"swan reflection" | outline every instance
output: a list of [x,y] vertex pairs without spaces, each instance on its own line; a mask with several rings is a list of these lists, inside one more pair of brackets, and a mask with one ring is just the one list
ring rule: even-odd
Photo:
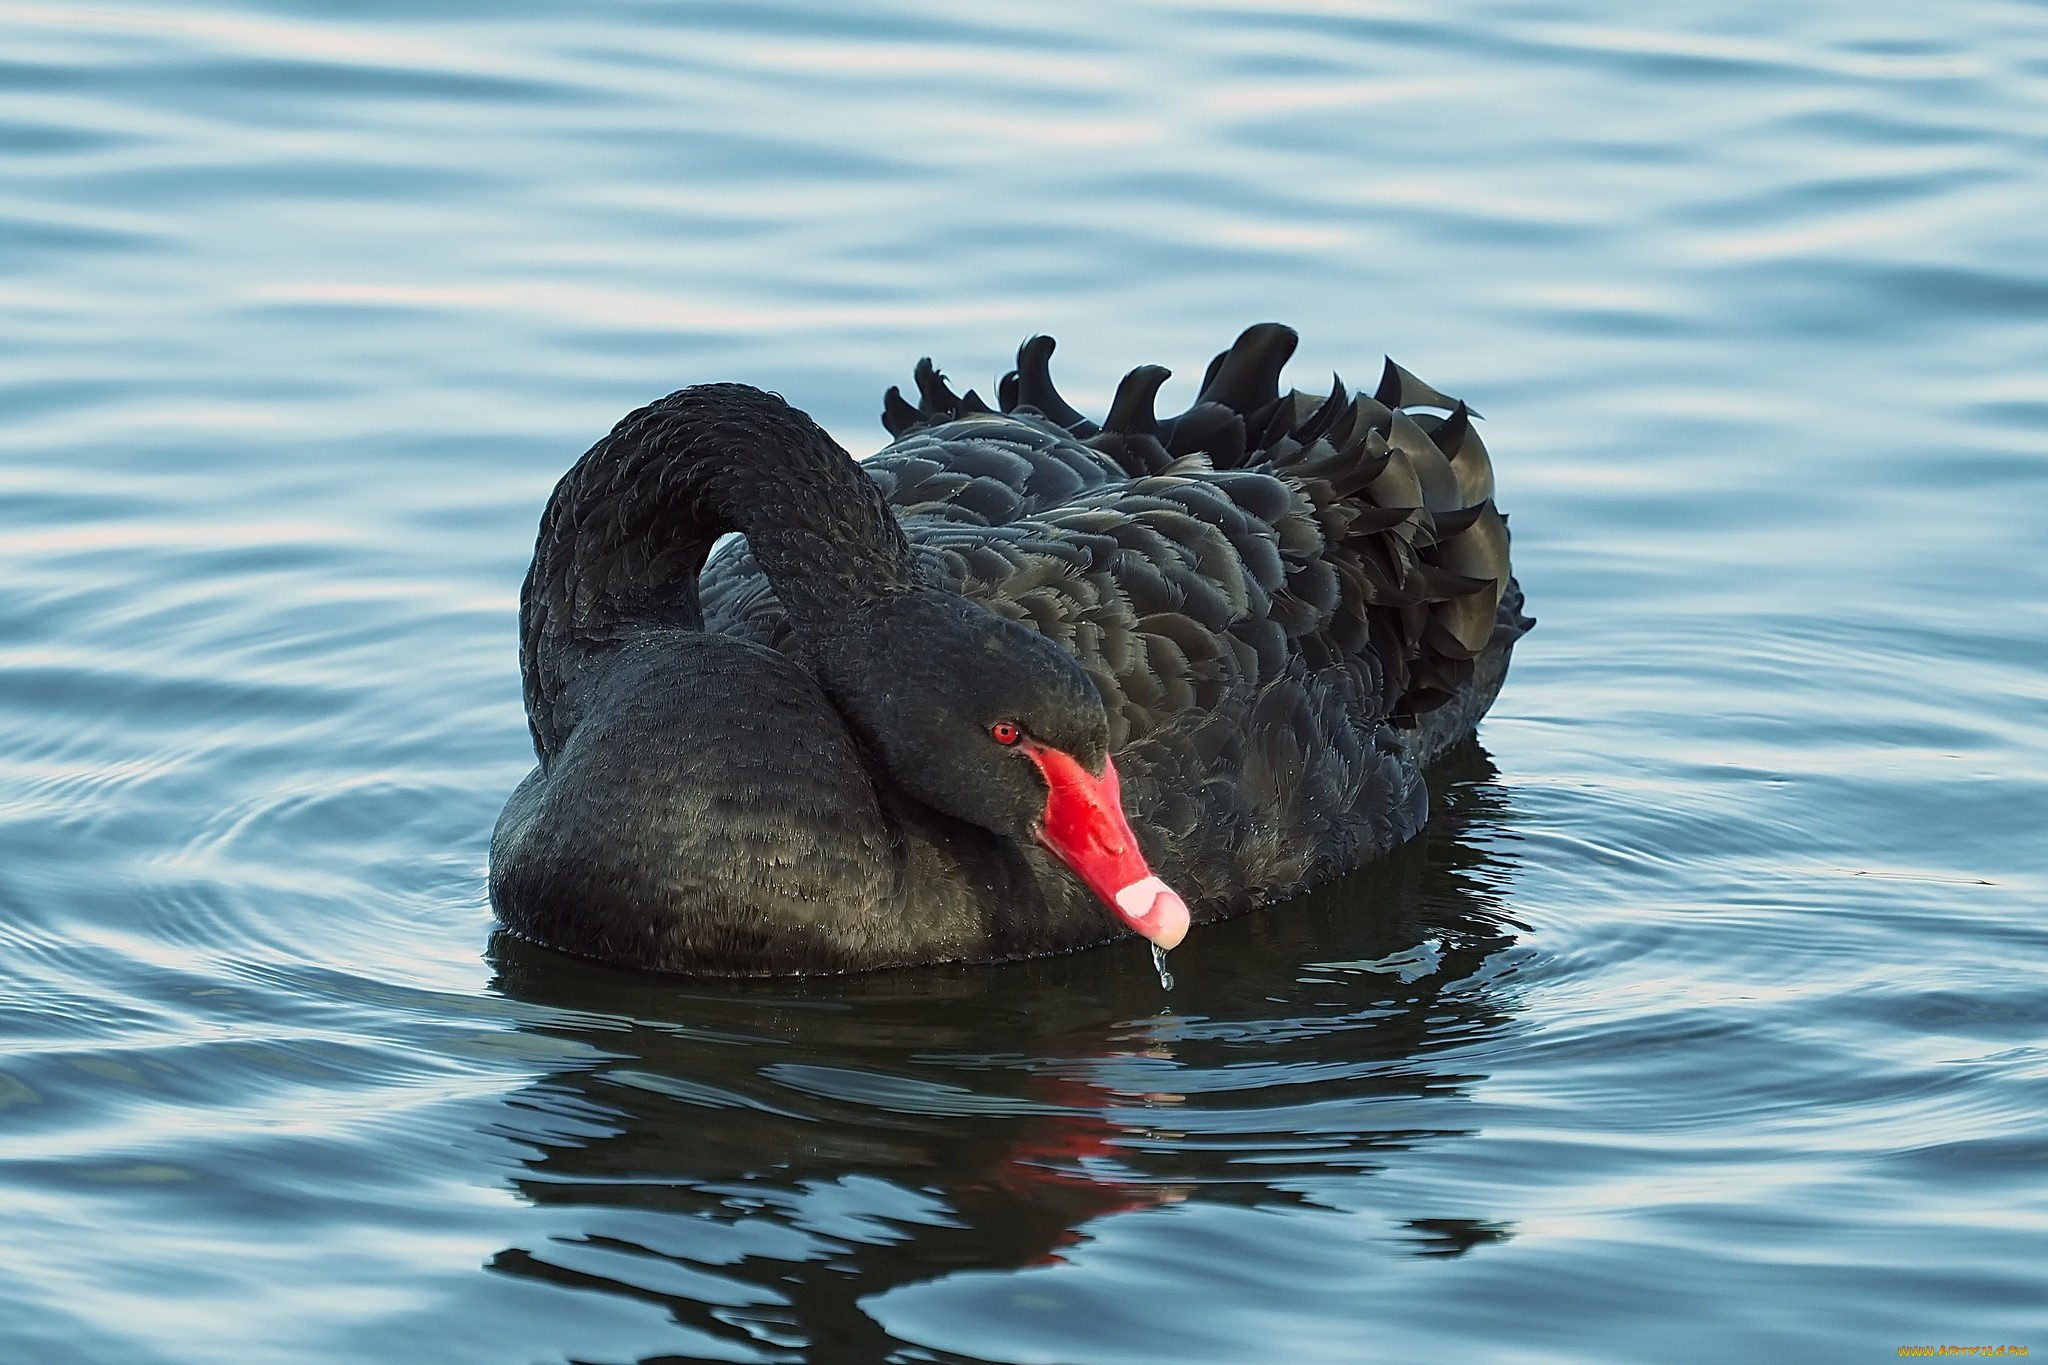
[[[1513,870],[1505,799],[1482,752],[1468,745],[1440,776],[1440,813],[1428,838],[1310,899],[1199,932],[1175,958],[1179,989],[1165,994],[1138,947],[1019,964],[763,983],[689,983],[579,962],[501,935],[492,946],[497,988],[570,1059],[508,1099],[500,1130],[526,1153],[511,1182],[532,1208],[531,1234],[492,1258],[493,1270],[658,1305],[706,1352],[732,1358],[882,1358],[909,1345],[883,1329],[875,1301],[890,1291],[956,1276],[1058,1264],[1112,1219],[1223,1204],[1258,1210],[1357,1207],[1359,1182],[1417,1148],[1469,1136],[1474,1064],[1512,1017],[1515,930],[1501,903]],[[1513,1234],[1502,1220],[1439,1207],[1386,1210],[1387,1224],[1418,1256],[1460,1255]]]

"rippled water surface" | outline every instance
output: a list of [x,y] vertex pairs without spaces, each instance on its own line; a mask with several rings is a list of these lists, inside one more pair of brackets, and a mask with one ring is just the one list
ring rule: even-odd
[[[2048,172],[2048,10],[2024,3],[1607,6],[1555,3],[698,4],[0,4],[0,1357],[12,1361],[1181,1361],[1878,1359],[1907,1344],[2048,1344]],[[1304,332],[1294,377],[1374,379],[1382,351],[1483,409],[1537,629],[1479,739],[1442,772],[1430,836],[1343,886],[1194,936],[1163,994],[1142,949],[807,985],[705,988],[585,965],[493,938],[482,883],[490,823],[530,760],[512,645],[516,590],[551,481],[617,415],[687,381],[736,378],[780,389],[859,452],[879,446],[878,397],[921,354],[984,386],[1027,333],[1055,332],[1069,395],[1099,409],[1128,365],[1174,365],[1169,404],[1241,325],[1275,316]]]

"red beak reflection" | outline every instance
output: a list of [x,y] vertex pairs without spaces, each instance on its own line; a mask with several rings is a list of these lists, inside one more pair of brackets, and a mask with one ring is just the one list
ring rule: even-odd
[[1112,761],[1105,758],[1102,776],[1091,775],[1075,758],[1058,750],[1030,744],[1025,750],[1044,775],[1050,790],[1039,834],[1041,842],[1062,859],[1132,929],[1165,950],[1181,943],[1191,923],[1187,906],[1146,864],[1121,808],[1119,780]]

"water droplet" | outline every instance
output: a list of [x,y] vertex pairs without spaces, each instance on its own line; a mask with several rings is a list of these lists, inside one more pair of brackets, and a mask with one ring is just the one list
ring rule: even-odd
[[1163,990],[1171,991],[1174,986],[1174,977],[1167,967],[1166,960],[1166,950],[1154,942],[1151,947],[1154,964]]

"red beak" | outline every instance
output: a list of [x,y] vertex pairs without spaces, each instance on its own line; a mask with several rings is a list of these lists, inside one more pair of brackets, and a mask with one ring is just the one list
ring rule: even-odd
[[1066,752],[1033,744],[1025,749],[1044,775],[1050,791],[1038,836],[1132,929],[1166,950],[1180,944],[1190,926],[1188,906],[1146,864],[1121,807],[1119,778],[1112,762],[1105,757],[1103,774],[1097,778]]

